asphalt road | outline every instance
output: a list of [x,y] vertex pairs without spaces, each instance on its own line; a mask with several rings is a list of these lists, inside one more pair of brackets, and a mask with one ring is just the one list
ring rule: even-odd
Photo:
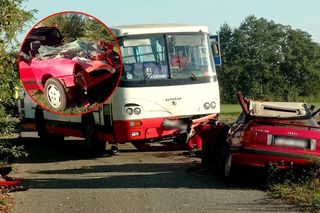
[[14,165],[15,170],[11,175],[16,178],[25,178],[25,184],[30,188],[26,191],[14,192],[15,203],[13,212],[28,212],[32,213],[43,212],[163,212],[270,212],[292,212],[296,210],[279,202],[268,198],[260,182],[251,177],[250,172],[246,171],[247,178],[245,177],[235,183],[225,183],[217,174],[187,171],[201,164],[199,159],[183,155],[183,151],[159,152],[137,152],[129,146],[120,147],[120,154],[115,156],[106,154],[98,158],[86,155],[87,150],[72,139],[67,145],[59,145],[45,144],[38,138],[28,134],[21,140],[30,154],[29,158],[21,159]]

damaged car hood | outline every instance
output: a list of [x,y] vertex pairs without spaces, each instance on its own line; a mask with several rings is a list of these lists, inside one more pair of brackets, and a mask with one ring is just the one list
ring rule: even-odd
[[56,47],[41,45],[38,50],[39,54],[38,58],[42,61],[61,58],[66,59],[70,59],[77,62],[82,66],[85,71],[89,73],[96,70],[106,70],[111,73],[115,73],[116,69],[106,61],[104,61],[105,51],[101,50],[98,46],[98,42],[93,42],[81,40],[77,40],[72,42]]

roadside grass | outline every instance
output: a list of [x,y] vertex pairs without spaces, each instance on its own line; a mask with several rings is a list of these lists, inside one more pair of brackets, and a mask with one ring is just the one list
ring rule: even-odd
[[230,124],[234,123],[241,112],[242,110],[240,105],[238,104],[221,104],[221,108],[220,119],[224,122],[228,124]]
[[312,212],[320,212],[320,158],[313,158],[313,165],[307,168],[296,170],[289,169],[288,171],[279,171],[275,170],[270,173],[270,181],[268,184],[268,191],[271,197],[283,199],[287,203],[302,207],[306,210]]
[[269,192],[271,196],[275,198],[279,198],[283,199],[286,203],[295,205],[306,208],[312,210],[314,210],[314,212],[319,212],[320,210],[320,182],[319,178],[316,178],[312,180],[311,181],[299,183],[293,182],[289,180],[283,183],[271,184],[269,187]]
[[236,114],[236,115],[240,114],[240,113],[242,110],[240,105],[238,104],[221,104],[221,114],[229,115],[233,115]]

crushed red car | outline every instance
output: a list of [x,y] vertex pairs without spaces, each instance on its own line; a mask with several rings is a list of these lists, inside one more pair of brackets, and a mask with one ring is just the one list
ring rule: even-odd
[[26,90],[39,90],[43,92],[48,103],[55,111],[62,111],[66,109],[70,103],[78,97],[82,97],[86,95],[88,90],[103,82],[104,82],[120,70],[121,62],[118,54],[113,50],[114,44],[109,41],[102,41],[94,42],[82,40],[76,40],[69,43],[63,44],[63,39],[57,27],[38,27],[31,30],[23,44],[20,55],[19,66],[20,78]]
[[269,102],[257,101],[245,98],[238,92],[238,99],[243,111],[240,115],[235,123],[230,129],[228,133],[224,150],[224,175],[227,177],[231,176],[235,167],[244,166],[261,167],[265,167],[271,164],[275,165],[279,168],[293,168],[312,164],[312,158],[320,157],[320,126],[313,117],[320,111],[313,111],[313,107],[309,108],[306,103],[290,102]]

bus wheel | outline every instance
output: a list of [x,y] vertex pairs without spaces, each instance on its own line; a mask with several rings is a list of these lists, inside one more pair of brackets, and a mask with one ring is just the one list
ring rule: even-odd
[[94,118],[92,114],[87,114],[89,115],[83,115],[82,119],[83,129],[83,137],[84,135],[86,145],[89,146],[90,150],[95,154],[103,154],[105,151],[106,146],[106,142],[102,141],[98,139],[97,134],[96,127],[94,123]]
[[38,131],[38,135],[43,142],[49,142],[60,143],[64,141],[64,137],[63,135],[59,135],[53,134],[48,133],[46,123],[44,116],[43,111],[40,107],[37,106],[35,110],[36,129]]
[[38,136],[39,136],[41,140],[45,139],[45,137],[47,134],[46,122],[45,121],[43,111],[40,107],[37,106],[35,110],[35,117],[36,125],[36,129],[38,132]]

